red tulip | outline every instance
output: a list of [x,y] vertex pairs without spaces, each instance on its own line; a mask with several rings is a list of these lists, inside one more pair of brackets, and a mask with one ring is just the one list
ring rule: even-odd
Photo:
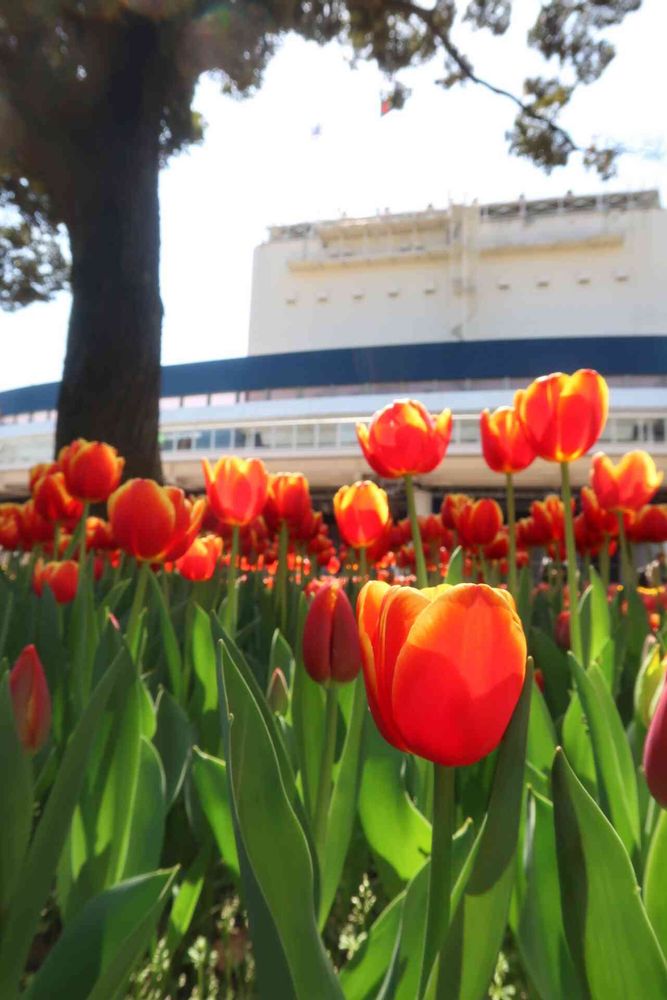
[[180,574],[190,581],[205,581],[211,578],[220,559],[222,551],[222,539],[212,535],[208,535],[195,539],[187,551],[176,562],[176,567]]
[[512,597],[505,591],[477,584],[446,585],[421,591],[371,581],[360,592],[357,611],[367,694],[371,711],[383,737],[399,749],[409,751],[443,766],[470,765],[491,752],[499,744],[517,703],[525,676],[526,640]]
[[183,491],[175,487],[163,487],[150,479],[131,479],[118,488],[108,499],[108,510],[111,529],[118,546],[139,560],[153,562],[174,561],[187,550],[197,534],[204,514],[205,504],[203,500],[192,503],[186,499]]
[[489,498],[482,498],[466,505],[459,511],[456,526],[460,542],[466,548],[474,548],[491,544],[499,533],[503,520],[502,510],[497,502]]
[[33,492],[33,499],[36,512],[43,518],[51,522],[58,522],[76,520],[81,517],[83,506],[81,502],[73,497],[67,490],[64,474],[59,471],[46,474],[36,481]]
[[305,476],[299,473],[285,473],[270,476],[268,493],[264,511],[264,516],[268,525],[277,531],[281,523],[285,522],[292,535],[300,530],[302,525],[312,517],[311,502],[308,481]]
[[70,494],[80,500],[95,502],[104,502],[119,485],[125,461],[111,445],[97,441],[90,441],[80,438],[61,449],[58,458],[59,464],[63,471],[67,488]]
[[268,474],[262,461],[258,459],[245,460],[234,456],[220,458],[212,469],[208,461],[204,459],[203,466],[207,496],[212,511],[219,520],[225,523],[243,526],[248,524],[261,514],[266,500],[268,488]]
[[20,504],[14,503],[0,503],[0,547],[12,551],[20,549],[23,543],[24,539],[22,527],[22,508]]
[[585,454],[597,441],[605,426],[608,409],[608,387],[603,377],[592,369],[582,369],[571,375],[557,373],[538,378],[527,389],[517,391],[514,404],[525,431],[537,454],[544,459],[561,463],[575,460]]
[[444,496],[441,507],[441,518],[444,526],[451,530],[455,530],[458,517],[461,510],[473,501],[467,494],[459,494],[449,493]]
[[634,542],[646,542],[661,543],[667,541],[667,504],[648,505],[640,510],[631,524],[626,523],[625,528],[628,539]]
[[451,436],[452,420],[451,410],[445,410],[435,418],[431,416],[420,402],[406,399],[396,401],[373,415],[369,425],[357,424],[357,437],[368,464],[379,475],[385,478],[397,478],[403,476],[430,472],[438,466],[444,457]]
[[58,604],[70,603],[76,595],[78,584],[79,568],[78,563],[72,560],[44,562],[39,560],[34,567],[32,584],[35,592],[41,597],[44,586],[49,586]]
[[15,662],[9,674],[10,691],[19,738],[24,748],[33,754],[44,745],[48,737],[51,723],[51,700],[43,667],[35,646],[31,644],[24,648]]
[[618,522],[613,513],[601,506],[593,489],[588,486],[583,486],[580,493],[582,513],[591,530],[598,534],[605,534],[613,536],[618,535]]
[[319,683],[326,683],[331,680],[340,683],[354,680],[361,668],[361,652],[354,613],[346,593],[338,584],[331,582],[322,587],[313,599],[305,619],[302,641],[302,650],[304,666],[312,679]]
[[616,465],[601,451],[592,456],[591,485],[601,506],[607,511],[637,511],[651,500],[657,491],[663,479],[663,474],[657,470],[652,457],[646,451],[636,450],[625,454]]
[[504,406],[491,413],[485,408],[480,417],[480,432],[484,459],[491,470],[500,473],[510,474],[521,471],[530,465],[535,458],[535,449],[528,437],[516,411],[513,407]]
[[367,548],[375,544],[384,536],[389,517],[389,506],[386,492],[374,483],[366,480],[349,486],[341,486],[334,498],[334,511],[339,530],[346,543],[355,548]]

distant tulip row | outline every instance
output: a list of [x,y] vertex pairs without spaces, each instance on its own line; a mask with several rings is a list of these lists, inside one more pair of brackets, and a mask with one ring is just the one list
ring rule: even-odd
[[[650,454],[634,450],[615,463],[597,452],[577,513],[568,465],[593,448],[605,426],[609,391],[597,371],[547,375],[516,394],[514,406],[480,414],[481,450],[490,469],[504,476],[506,516],[498,500],[448,492],[437,515],[417,516],[414,480],[445,460],[453,421],[449,410],[432,417],[417,400],[397,400],[357,427],[360,448],[377,478],[404,480],[408,517],[394,524],[386,490],[369,480],[341,486],[333,499],[337,546],[300,473],[270,475],[260,460],[228,456],[203,464],[205,498],[143,478],[121,482],[124,461],[109,444],[79,440],[30,474],[31,500],[0,506],[0,655],[13,665],[0,685],[0,740],[16,774],[11,801],[21,802],[21,818],[0,833],[0,886],[0,962],[0,996],[15,999],[47,899],[63,934],[48,933],[47,957],[31,988],[44,997],[53,982],[70,997],[125,995],[127,976],[157,928],[172,951],[170,996],[182,987],[174,965],[197,925],[214,937],[210,902],[225,884],[246,906],[254,960],[243,950],[226,986],[230,995],[293,996],[300,1000],[395,995],[418,999],[485,995],[508,925],[537,996],[600,998],[667,995],[667,923],[663,902],[667,831],[667,588],[638,586],[632,543],[667,541],[667,507],[651,504],[663,480]],[[350,955],[333,961],[322,944],[344,937],[335,900],[355,861],[350,850],[355,830],[363,832],[362,856],[387,904]],[[562,489],[516,517],[513,479],[537,457],[560,464]],[[531,549],[550,555],[549,573],[535,585],[531,577]],[[164,872],[162,858],[184,860],[188,870]],[[611,583],[610,557],[619,554],[620,582]],[[108,520],[90,515],[90,504],[106,503]]]

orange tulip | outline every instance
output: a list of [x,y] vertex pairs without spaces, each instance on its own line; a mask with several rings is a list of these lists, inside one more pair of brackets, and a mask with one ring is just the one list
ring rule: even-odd
[[428,473],[437,467],[444,457],[451,436],[452,426],[452,415],[450,410],[445,410],[437,417],[433,418],[419,401],[405,399],[396,401],[374,414],[368,427],[360,422],[356,428],[358,440],[367,462],[376,473],[385,478],[396,478],[407,475]]
[[48,737],[51,723],[51,700],[43,667],[35,646],[31,644],[25,647],[19,655],[10,672],[9,677],[10,692],[19,738],[24,748],[31,753],[38,751],[45,743]]
[[114,447],[102,442],[90,441],[80,438],[61,449],[57,460],[64,474],[67,488],[70,494],[80,500],[95,502],[104,502],[119,485],[125,462]]
[[354,680],[361,668],[361,652],[355,618],[349,599],[341,586],[333,582],[329,582],[318,591],[309,608],[305,619],[302,640],[302,650],[304,666],[311,678],[319,683],[335,682],[342,683]]
[[176,567],[180,574],[190,581],[205,581],[211,578],[220,559],[222,551],[222,538],[211,535],[195,538],[188,551],[176,561]]
[[592,369],[581,369],[571,375],[557,373],[538,378],[527,389],[518,391],[515,396],[514,405],[526,433],[534,448],[537,455],[544,459],[561,463],[572,461],[582,456],[595,444],[605,426],[608,410],[608,387],[603,377]]
[[291,533],[298,532],[303,524],[308,522],[312,516],[311,501],[307,477],[300,473],[285,473],[270,476],[268,493],[264,513],[265,519],[270,528],[277,532],[281,523],[285,522]]
[[526,639],[510,593],[479,584],[446,585],[421,591],[371,581],[360,592],[357,613],[363,658],[363,667],[369,706],[381,734],[392,744],[443,766],[470,765],[490,753],[500,742],[520,696],[525,673]]
[[492,471],[508,474],[516,473],[528,467],[536,457],[534,446],[529,439],[514,407],[505,406],[497,409],[492,413],[487,409],[482,412],[480,418],[480,431],[483,455],[487,464]]
[[207,459],[202,462],[208,500],[213,514],[223,522],[242,526],[248,524],[261,514],[266,500],[268,488],[268,474],[262,461],[258,459],[245,460],[234,456],[220,458],[212,469]]
[[33,499],[36,512],[43,518],[51,522],[79,520],[83,511],[83,504],[71,495],[66,487],[64,474],[59,471],[48,473],[37,480],[33,490]]
[[657,470],[653,459],[646,451],[636,450],[625,454],[615,466],[611,460],[604,452],[598,452],[592,457],[591,484],[601,506],[607,511],[637,511],[651,500],[657,491],[663,479],[663,474]]
[[118,488],[108,499],[108,512],[113,536],[119,546],[140,561],[159,562],[176,559],[187,550],[198,532],[204,512],[205,504],[202,499],[193,504],[185,498],[183,491],[175,487],[163,487],[149,479],[131,479]]
[[456,526],[461,544],[466,548],[490,545],[498,534],[503,522],[502,510],[497,502],[489,498],[482,498],[466,505],[459,511]]
[[41,596],[44,586],[49,586],[58,604],[63,604],[71,602],[77,594],[79,570],[78,563],[72,560],[45,562],[40,561],[35,564],[32,583],[35,593]]
[[370,480],[357,482],[350,486],[341,486],[333,499],[334,511],[339,530],[346,543],[355,548],[367,548],[373,545],[383,537],[389,520],[389,506],[386,492]]

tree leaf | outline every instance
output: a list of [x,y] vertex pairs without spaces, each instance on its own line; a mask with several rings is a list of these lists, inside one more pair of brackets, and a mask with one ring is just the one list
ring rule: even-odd
[[632,996],[667,997],[667,965],[640,899],[632,865],[619,836],[574,774],[563,752],[556,753],[552,774],[557,855],[565,930],[572,957],[582,979],[587,982],[592,997],[608,1000],[626,1000]]

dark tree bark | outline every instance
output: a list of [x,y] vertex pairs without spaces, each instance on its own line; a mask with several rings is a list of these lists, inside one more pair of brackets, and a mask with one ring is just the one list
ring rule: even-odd
[[159,286],[159,218],[158,183],[161,110],[161,56],[157,29],[150,22],[135,20],[118,32],[113,58],[113,69],[107,93],[89,118],[89,124],[72,136],[73,155],[71,192],[66,219],[71,240],[73,300],[58,408],[56,440],[57,449],[79,436],[109,441],[126,457],[125,475],[161,478],[158,439],[162,307]]

